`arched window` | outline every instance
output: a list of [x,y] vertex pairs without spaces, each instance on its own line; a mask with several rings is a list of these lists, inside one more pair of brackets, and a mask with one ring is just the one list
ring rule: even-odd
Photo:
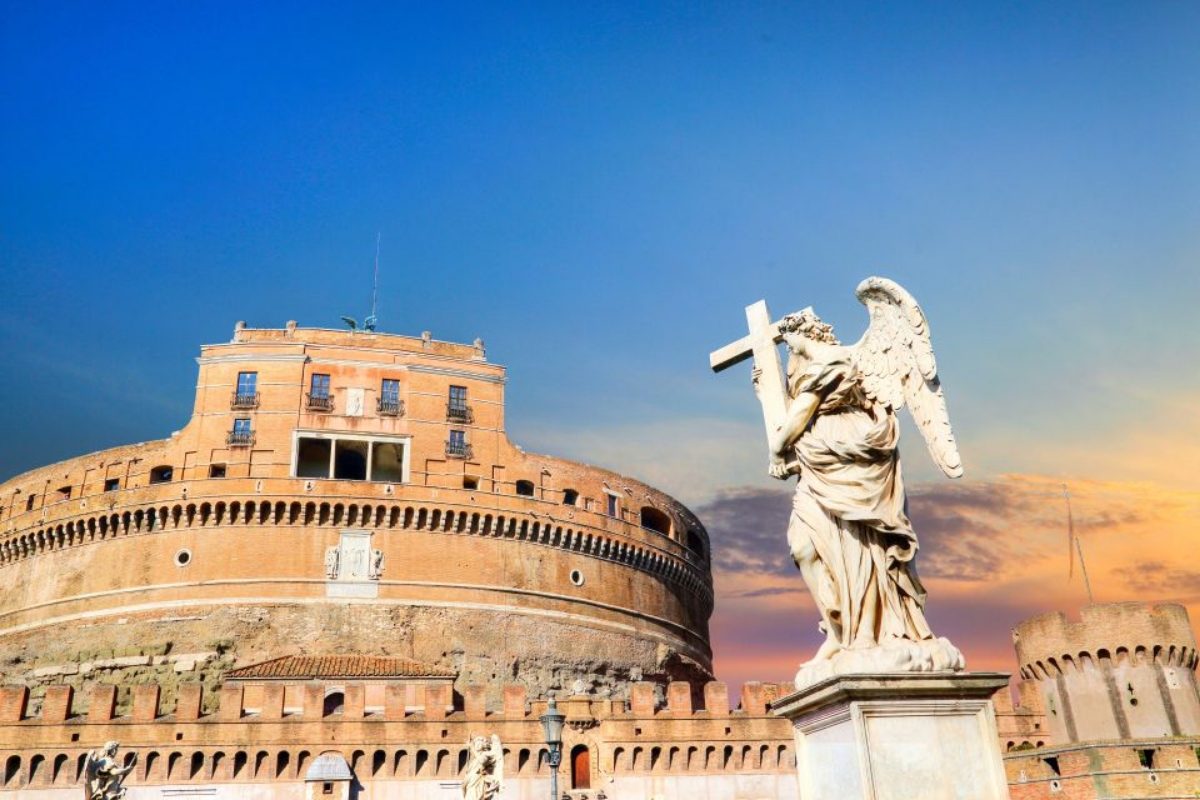
[[333,691],[326,695],[324,699],[323,716],[329,716],[342,713],[344,705],[344,693],[341,691]]
[[150,472],[149,479],[149,484],[157,484],[171,482],[173,478],[173,468],[169,465],[161,465],[152,468]]
[[590,751],[586,745],[581,744],[575,746],[571,752],[571,784],[573,789],[590,789]]
[[533,482],[526,480],[518,480],[516,483],[516,494],[520,496],[533,497],[535,493],[535,487]]
[[640,524],[644,529],[651,530],[669,536],[671,528],[671,521],[669,516],[663,512],[655,508],[648,506],[641,507],[640,518]]

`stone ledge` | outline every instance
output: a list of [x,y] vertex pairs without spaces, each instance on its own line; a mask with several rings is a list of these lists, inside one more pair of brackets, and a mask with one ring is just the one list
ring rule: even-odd
[[768,710],[773,714],[792,718],[833,705],[865,700],[932,699],[968,699],[989,700],[996,691],[1008,685],[1010,674],[996,672],[928,672],[924,673],[889,673],[837,675],[769,703]]

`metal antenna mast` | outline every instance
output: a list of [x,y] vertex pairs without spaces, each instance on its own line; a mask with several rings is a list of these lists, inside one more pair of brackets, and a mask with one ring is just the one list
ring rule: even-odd
[[1079,537],[1075,533],[1074,528],[1070,494],[1066,483],[1062,483],[1062,492],[1066,503],[1068,518],[1069,553],[1070,556],[1070,545],[1072,540],[1079,558],[1082,574],[1090,604],[1094,604],[1094,599]]
[[379,256],[380,248],[381,232],[377,232],[377,240],[375,257],[373,286],[371,310],[370,316],[364,322],[364,329],[374,331],[377,323],[377,305],[378,283]]

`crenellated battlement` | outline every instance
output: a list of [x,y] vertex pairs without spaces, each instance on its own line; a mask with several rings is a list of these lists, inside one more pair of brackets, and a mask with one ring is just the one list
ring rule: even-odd
[[1102,662],[1135,666],[1145,664],[1170,666],[1194,671],[1200,661],[1186,609],[1180,604],[1149,604],[1131,602],[1084,606],[1080,622],[1070,622],[1062,611],[1035,616],[1019,624],[1012,633],[1022,677],[1026,679],[1045,679],[1074,670],[1097,669]]
[[[497,733],[505,745],[506,774],[514,778],[545,778],[549,773],[540,717],[548,701],[528,697],[524,686],[507,684],[496,697],[486,685],[472,685],[457,693],[448,681],[407,682],[363,680],[278,681],[228,680],[219,687],[213,710],[207,711],[202,685],[183,684],[174,703],[165,702],[158,684],[131,685],[132,702],[129,714],[116,714],[117,685],[95,685],[82,694],[65,685],[49,686],[36,713],[30,713],[30,690],[22,685],[0,688],[0,789],[68,786],[78,781],[85,753],[109,740],[119,740],[126,758],[139,756],[131,784],[300,781],[315,755],[332,750],[342,753],[360,780],[451,780],[461,775],[466,763],[467,742],[472,735]],[[589,752],[598,780],[736,771],[790,779],[795,765],[790,723],[767,713],[767,703],[786,692],[786,685],[751,682],[742,686],[736,707],[724,682],[671,682],[662,696],[651,682],[632,683],[627,700],[578,695],[558,701],[565,716],[564,753]]]
[[[525,686],[509,683],[497,697],[483,685],[470,685],[458,693],[448,678],[435,682],[351,680],[280,681],[227,680],[215,690],[216,703],[206,702],[204,685],[196,682],[167,687],[153,682],[129,685],[96,684],[81,692],[67,684],[46,685],[38,703],[32,705],[29,686],[0,687],[0,724],[33,724],[155,722],[271,722],[287,719],[334,722],[371,719],[418,722],[454,720],[463,721],[521,721],[540,716],[545,711],[546,699],[529,699]],[[696,686],[683,680],[669,683],[662,697],[656,684],[645,681],[630,684],[628,699],[612,699],[583,695],[570,696],[559,703],[570,718],[699,720],[736,717],[768,717],[767,704],[788,692],[788,684],[749,682],[742,686],[737,705],[731,705],[727,684],[715,680]],[[126,691],[131,699],[127,715],[118,713],[117,696]],[[166,699],[165,688],[174,690],[170,703]],[[339,693],[341,697],[332,704],[328,698]]]

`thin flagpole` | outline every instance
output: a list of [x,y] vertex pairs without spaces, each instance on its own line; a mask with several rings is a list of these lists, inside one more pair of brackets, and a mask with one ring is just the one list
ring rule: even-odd
[[1066,483],[1062,483],[1062,493],[1066,503],[1068,522],[1069,578],[1073,576],[1074,554],[1078,553],[1083,578],[1090,605],[1095,603],[1092,591],[1080,540],[1076,534],[1074,528],[1070,494]]

